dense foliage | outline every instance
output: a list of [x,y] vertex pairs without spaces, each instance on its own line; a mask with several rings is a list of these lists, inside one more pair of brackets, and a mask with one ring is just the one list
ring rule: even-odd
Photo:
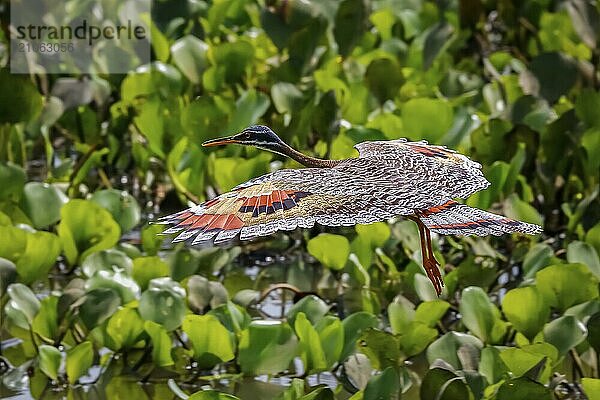
[[[6,67],[7,32],[0,33],[0,290],[2,314],[1,392],[7,395],[29,390],[33,397],[148,398],[241,399],[449,399],[599,399],[600,303],[597,284],[600,278],[600,88],[598,75],[600,7],[597,1],[375,0],[238,0],[190,1],[158,0],[153,3],[153,62],[123,75],[11,76]],[[412,222],[401,220],[343,229],[316,227],[225,248],[192,249],[163,243],[162,228],[147,221],[223,192],[244,180],[280,167],[299,167],[294,162],[249,148],[202,149],[201,141],[233,132],[256,122],[268,124],[293,146],[313,155],[335,158],[355,156],[353,145],[364,140],[406,138],[448,145],[480,162],[491,187],[467,200],[468,204],[545,226],[540,237],[435,238],[436,256],[442,263],[447,287],[439,300],[422,270],[417,230]],[[123,60],[99,56],[99,64]]]

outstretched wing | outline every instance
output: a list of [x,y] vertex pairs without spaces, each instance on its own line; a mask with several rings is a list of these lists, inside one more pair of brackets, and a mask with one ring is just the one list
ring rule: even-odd
[[465,156],[443,146],[430,145],[425,141],[409,142],[405,139],[387,141],[373,141],[360,143],[354,146],[359,152],[360,158],[389,160],[405,172],[406,177],[416,182],[424,181],[434,182],[451,197],[466,198],[476,192],[487,188],[490,184],[484,176],[481,170],[481,165]]
[[394,215],[390,212],[380,208],[372,195],[366,194],[364,190],[357,190],[357,185],[345,185],[344,183],[352,180],[348,174],[332,169],[301,169],[297,170],[281,170],[249,181],[220,196],[181,212],[161,218],[158,223],[173,225],[163,233],[168,234],[179,233],[174,242],[190,240],[195,244],[208,241],[219,243],[230,240],[239,235],[240,239],[249,239],[270,234],[277,230],[292,230],[297,227],[310,228],[316,223],[331,226],[363,224],[384,220]]

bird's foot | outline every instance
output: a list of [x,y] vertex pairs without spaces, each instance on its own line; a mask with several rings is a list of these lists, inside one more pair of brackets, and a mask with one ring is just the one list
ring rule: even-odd
[[432,283],[438,297],[441,295],[443,286],[444,286],[444,282],[439,268],[440,265],[437,260],[433,257],[426,257],[423,262],[423,266],[426,272],[429,279]]

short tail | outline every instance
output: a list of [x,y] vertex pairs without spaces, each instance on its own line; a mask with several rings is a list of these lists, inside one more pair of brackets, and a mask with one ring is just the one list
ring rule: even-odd
[[456,235],[463,236],[474,235],[481,236],[494,235],[498,236],[507,233],[540,234],[543,228],[538,225],[523,222],[511,219],[504,216],[495,214],[452,201],[449,201],[442,205],[419,211],[417,214],[422,221],[431,231],[445,235]]

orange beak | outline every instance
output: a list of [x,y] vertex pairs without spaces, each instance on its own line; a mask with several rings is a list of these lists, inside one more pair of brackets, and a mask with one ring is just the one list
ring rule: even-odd
[[216,146],[230,144],[239,143],[239,141],[234,139],[233,137],[226,137],[222,138],[219,138],[206,141],[202,143],[202,146],[205,147]]

